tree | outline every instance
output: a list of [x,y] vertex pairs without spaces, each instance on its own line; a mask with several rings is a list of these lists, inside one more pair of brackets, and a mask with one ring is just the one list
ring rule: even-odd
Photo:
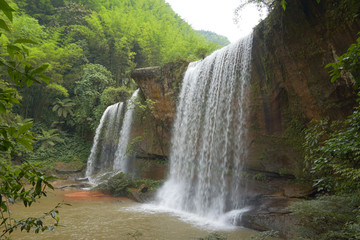
[[73,115],[73,113],[72,109],[75,104],[74,104],[72,100],[67,98],[68,99],[57,99],[57,101],[54,105],[52,109],[53,111],[57,113],[59,117],[61,117],[65,119],[69,116]]
[[[30,164],[26,162],[19,166],[13,166],[6,157],[9,151],[13,155],[16,151],[16,147],[20,145],[32,151],[32,143],[35,139],[33,133],[29,130],[33,122],[28,122],[20,126],[11,126],[5,121],[7,116],[11,114],[13,104],[20,104],[17,90],[8,86],[11,85],[20,86],[25,85],[29,87],[35,82],[39,82],[44,81],[48,83],[50,79],[42,73],[47,69],[48,65],[42,65],[37,68],[33,67],[26,59],[29,54],[26,44],[36,44],[36,42],[24,38],[16,39],[12,42],[7,44],[7,58],[0,57],[0,65],[8,74],[8,82],[2,80],[2,84],[0,88],[0,184],[0,226],[2,230],[0,238],[12,233],[18,227],[22,230],[30,231],[32,228],[37,233],[40,231],[44,231],[58,225],[59,218],[56,215],[60,204],[40,218],[31,217],[20,220],[12,218],[9,206],[17,200],[21,201],[26,207],[29,206],[39,198],[46,195],[46,188],[54,189],[49,182],[53,177],[48,177],[38,171]],[[7,18],[8,21],[12,22],[14,9],[11,8],[5,0],[0,0],[0,9]],[[46,216],[51,216],[55,221],[54,225],[48,226],[44,225],[42,218]],[[0,28],[3,31],[11,31],[4,18],[0,18]],[[25,186],[30,183],[30,188]]]

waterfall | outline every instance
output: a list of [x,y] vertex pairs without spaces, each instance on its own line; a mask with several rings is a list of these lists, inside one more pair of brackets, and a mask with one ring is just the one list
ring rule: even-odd
[[139,89],[137,89],[133,94],[129,103],[127,107],[127,111],[126,111],[120,135],[118,146],[116,153],[115,152],[114,167],[113,165],[114,170],[118,170],[125,173],[129,173],[131,170],[129,167],[129,162],[130,158],[127,153],[130,134],[133,116],[135,109],[135,101],[138,95]]
[[133,94],[130,100],[126,103],[117,103],[107,107],[102,116],[99,124],[96,130],[90,155],[88,156],[87,167],[85,176],[91,179],[94,174],[103,171],[109,171],[113,170],[127,172],[130,171],[126,168],[130,159],[127,155],[127,148],[130,138],[132,121],[135,110],[135,103],[139,90],[138,88]]
[[244,207],[244,199],[241,194],[245,187],[241,177],[241,172],[247,153],[246,139],[247,131],[245,126],[247,117],[247,91],[250,74],[251,49],[252,45],[252,35],[215,52],[203,60],[191,63],[188,68],[184,78],[177,108],[176,118],[174,123],[170,159],[170,172],[167,180],[157,193],[157,201],[160,206],[173,209],[192,213],[210,219],[218,219],[225,214]]

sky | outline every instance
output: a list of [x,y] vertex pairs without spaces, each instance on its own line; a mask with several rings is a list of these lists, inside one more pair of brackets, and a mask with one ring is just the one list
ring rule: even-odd
[[244,10],[238,26],[234,23],[234,11],[239,4],[241,0],[165,0],[172,8],[180,16],[196,30],[205,30],[214,32],[227,37],[232,43],[249,34],[254,26],[259,22],[259,14],[255,7],[250,7]]

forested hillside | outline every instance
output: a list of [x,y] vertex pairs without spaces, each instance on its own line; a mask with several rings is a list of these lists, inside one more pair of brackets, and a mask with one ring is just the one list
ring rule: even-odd
[[204,36],[207,41],[220,44],[220,45],[225,46],[231,43],[230,42],[225,36],[222,36],[210,31],[200,30],[198,30],[199,33]]
[[[89,145],[102,113],[108,105],[127,99],[136,86],[128,74],[135,68],[158,65],[182,59],[195,60],[219,48],[219,44],[209,42],[176,14],[164,0],[76,0],[72,1],[58,0],[13,0],[8,2],[15,11],[13,21],[8,23],[11,29],[10,33],[6,31],[0,37],[1,46],[0,53],[2,58],[8,59],[7,45],[12,44],[15,39],[30,39],[24,45],[29,50],[28,62],[36,67],[48,64],[44,74],[53,79],[49,84],[34,84],[29,88],[25,86],[18,88],[21,105],[16,105],[14,116],[6,120],[10,124],[16,124],[32,118],[34,122],[33,131],[38,134],[38,140],[34,147],[35,153],[29,153],[22,148],[13,158],[20,160],[25,156],[34,161],[71,161],[75,160],[84,163],[89,153]],[[9,77],[6,71],[1,72],[2,85],[6,85]]]

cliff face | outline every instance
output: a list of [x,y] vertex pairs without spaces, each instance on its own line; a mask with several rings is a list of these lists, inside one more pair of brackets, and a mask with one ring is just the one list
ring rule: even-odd
[[359,3],[350,4],[345,1],[322,1],[318,4],[312,0],[296,0],[289,1],[285,12],[280,7],[273,10],[266,20],[260,23],[254,31],[253,57],[251,85],[252,85],[251,101],[252,142],[250,154],[249,168],[279,173],[279,170],[291,174],[298,174],[302,167],[301,148],[301,131],[311,119],[319,119],[327,117],[331,119],[343,119],[350,114],[355,102],[351,84],[344,79],[334,84],[330,82],[329,69],[325,69],[325,65],[334,61],[337,56],[342,55],[357,38],[356,34],[360,31],[360,23],[359,19],[351,20],[350,15],[360,10]]
[[302,144],[304,139],[303,130],[311,119],[317,119],[328,118],[333,120],[343,119],[351,113],[356,101],[351,82],[346,79],[342,79],[335,83],[331,83],[328,71],[325,67],[328,63],[335,61],[336,57],[342,55],[355,40],[360,29],[360,19],[351,17],[360,12],[360,3],[355,1],[321,1],[319,5],[313,0],[294,0],[289,2],[285,11],[279,7],[274,9],[267,18],[255,28],[253,44],[250,111],[251,118],[249,157],[246,167],[250,170],[263,174],[263,182],[249,180],[249,187],[254,191],[252,201],[256,200],[254,210],[247,213],[243,217],[243,224],[249,227],[261,230],[278,230],[289,239],[293,239],[294,230],[292,226],[295,220],[288,213],[285,208],[289,203],[297,198],[305,197],[313,192],[311,185],[291,184],[289,180],[295,177],[302,178],[304,165]]
[[136,82],[140,88],[142,93],[144,107],[146,106],[147,111],[143,111],[138,118],[134,128],[134,136],[142,136],[139,142],[136,150],[141,157],[146,157],[165,158],[168,156],[170,143],[171,129],[176,113],[176,102],[180,89],[182,80],[188,64],[186,61],[178,61],[180,62],[170,63],[162,67],[153,67],[136,69],[136,70],[132,72],[131,76]]

